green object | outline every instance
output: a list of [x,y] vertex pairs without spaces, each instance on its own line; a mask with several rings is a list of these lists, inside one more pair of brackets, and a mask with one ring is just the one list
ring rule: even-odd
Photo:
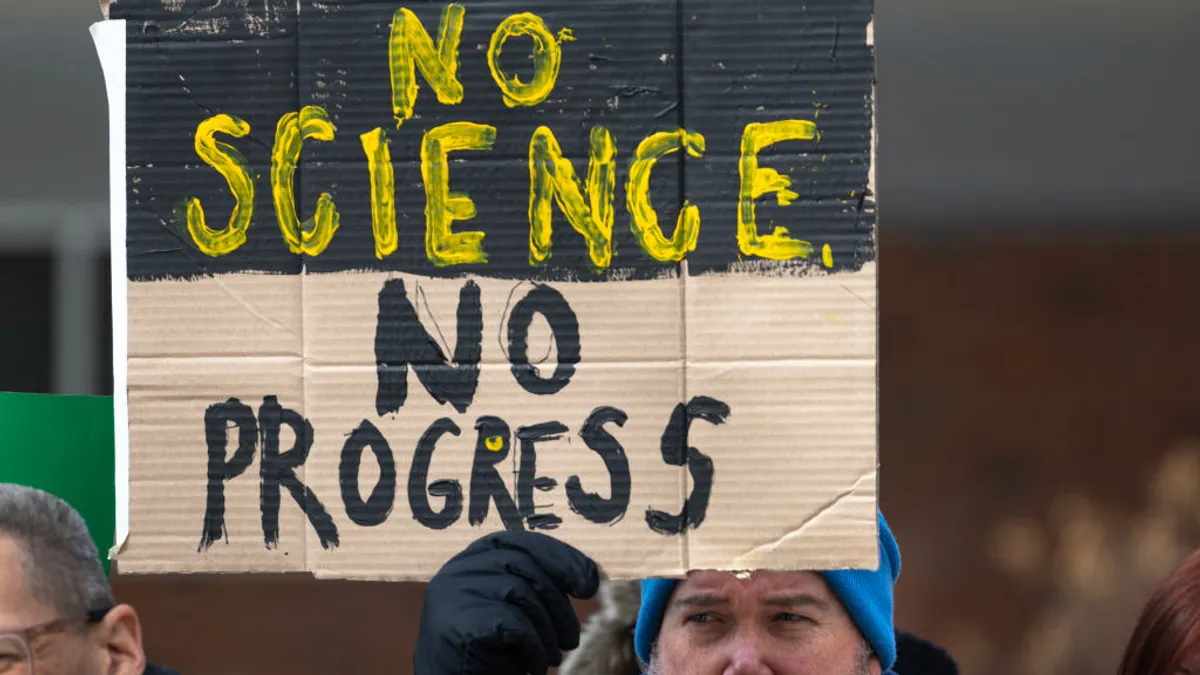
[[61,498],[73,506],[84,518],[97,545],[106,574],[109,570],[108,552],[115,542],[115,455],[113,397],[68,396],[13,393],[0,393],[0,482],[23,484],[44,490]]

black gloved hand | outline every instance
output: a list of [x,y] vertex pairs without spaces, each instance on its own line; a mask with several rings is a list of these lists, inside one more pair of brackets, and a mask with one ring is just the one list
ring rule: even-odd
[[600,584],[597,564],[573,547],[546,535],[525,531],[506,531],[485,535],[446,563],[427,586],[414,657],[414,675],[545,675],[549,667],[560,665],[563,653],[579,646],[580,624],[567,594],[585,600],[595,595]]

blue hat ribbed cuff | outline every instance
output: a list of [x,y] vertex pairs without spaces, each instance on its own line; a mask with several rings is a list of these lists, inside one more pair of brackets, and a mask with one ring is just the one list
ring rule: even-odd
[[[878,658],[884,673],[893,667],[896,658],[896,646],[894,624],[893,586],[900,573],[901,559],[897,543],[881,512],[878,517],[880,564],[877,570],[846,570],[824,571],[820,573],[840,600]],[[635,633],[635,648],[639,659],[644,663],[648,663],[661,626],[666,607],[677,583],[671,579],[647,579],[642,582],[642,598]]]

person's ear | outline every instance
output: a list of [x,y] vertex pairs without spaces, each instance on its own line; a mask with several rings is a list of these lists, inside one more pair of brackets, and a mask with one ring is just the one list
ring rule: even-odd
[[868,671],[869,675],[881,675],[882,671],[881,663],[876,655],[872,654],[868,663]]
[[107,675],[142,675],[146,664],[142,641],[142,632],[139,619],[134,609],[128,605],[118,605],[108,612],[96,628],[96,634],[107,665],[104,671]]

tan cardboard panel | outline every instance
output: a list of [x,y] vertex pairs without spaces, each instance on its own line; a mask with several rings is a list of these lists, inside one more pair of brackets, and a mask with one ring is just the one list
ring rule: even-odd
[[[258,417],[266,396],[276,396],[283,407],[303,409],[300,360],[296,358],[177,358],[129,359],[130,457],[130,536],[119,556],[121,573],[176,572],[304,571],[306,523],[286,489],[282,489],[278,520],[278,547],[266,549],[260,495],[261,452],[259,448],[237,478],[223,482],[224,528],[215,527],[216,536],[210,547],[201,547],[207,517],[220,502],[209,500],[209,455],[206,440],[206,410],[235,398]],[[231,422],[214,427],[226,430],[226,463],[234,457],[240,433]],[[291,448],[296,436],[285,427],[279,435],[281,453]],[[248,438],[260,441],[256,432]]]
[[727,361],[733,358],[757,361],[803,358],[876,358],[876,284],[875,265],[872,261],[859,271],[850,273],[808,275],[797,270],[789,274],[786,266],[773,263],[762,267],[774,267],[777,271],[767,275],[726,274],[689,276],[686,281],[687,333],[688,362]]
[[[435,338],[447,358],[456,349],[460,293],[467,282],[478,285],[483,324],[482,363],[507,364],[508,330],[513,313],[537,282],[481,278],[430,279],[413,274],[365,273],[315,274],[304,275],[304,348],[307,363],[322,365],[374,365],[374,346],[380,309],[378,300],[386,282],[399,283],[425,330]],[[582,343],[580,360],[587,363],[623,363],[677,360],[682,359],[682,280],[676,277],[620,283],[556,283],[549,286],[561,293],[575,314]],[[555,346],[546,320],[536,315],[530,327],[528,352],[530,361],[553,361]]]
[[299,276],[251,274],[237,274],[206,277],[189,280],[166,280],[128,284],[129,328],[129,358],[223,356],[299,356],[301,352],[301,284]]
[[[830,339],[809,341],[807,349],[826,359],[695,361],[685,370],[681,360],[579,363],[562,391],[539,397],[520,388],[509,365],[484,364],[464,413],[428,394],[417,365],[407,368],[405,400],[397,412],[379,416],[376,406],[378,375],[375,365],[328,366],[289,357],[131,359],[133,537],[121,557],[126,571],[223,571],[305,569],[324,576],[364,578],[425,578],[475,537],[504,526],[493,502],[481,524],[469,526],[470,477],[481,416],[494,416],[509,425],[509,454],[499,474],[515,502],[523,454],[516,430],[546,422],[560,422],[566,430],[535,446],[537,470],[525,477],[552,477],[557,483],[545,492],[531,490],[534,515],[552,513],[563,521],[552,533],[590,552],[613,578],[679,573],[694,567],[739,568],[870,564],[874,546],[863,546],[863,533],[874,526],[875,358],[835,359]],[[203,518],[207,467],[203,418],[206,407],[235,396],[255,410],[269,394],[277,396],[281,406],[305,415],[313,430],[313,449],[297,475],[329,516],[337,535],[322,537],[284,490],[280,508],[279,549],[264,547],[256,461],[226,485],[228,541],[196,553]],[[705,396],[729,405],[728,421],[716,426],[695,419],[688,430],[687,443],[712,459],[716,474],[705,522],[685,534],[656,532],[647,523],[647,509],[675,515],[692,488],[687,469],[664,462],[661,440],[676,405]],[[607,497],[611,492],[604,462],[579,436],[587,416],[600,406],[613,406],[629,415],[624,427],[607,426],[628,457],[631,492],[625,515],[613,525],[587,522],[566,496],[566,480],[577,475],[585,489]],[[457,480],[466,503],[454,524],[438,530],[415,520],[408,484],[419,439],[438,419],[454,423],[461,433],[439,438],[425,481]],[[784,282],[809,284],[795,296],[836,297],[841,286],[821,277],[762,280],[712,276],[689,282],[724,299],[728,327],[760,322],[750,336],[778,328],[749,297],[756,294],[788,295]],[[343,450],[355,429],[375,431],[387,444],[393,463],[394,489],[388,512],[362,515],[381,475],[369,446],[360,456],[356,521],[350,517],[352,494],[341,489]],[[324,309],[373,306],[384,275],[349,274],[308,278],[306,289],[337,276],[354,281],[339,293],[357,302],[326,303]],[[373,354],[374,320],[340,319],[349,354]],[[557,284],[585,326],[604,313],[575,292],[599,285]],[[678,327],[652,312],[615,315],[626,333],[637,333],[640,319]],[[454,316],[457,299],[426,292],[431,313]],[[429,498],[429,517],[444,507],[445,491]],[[630,295],[673,280],[606,285],[637,287]],[[706,325],[690,346],[722,337]],[[496,281],[480,284],[483,306],[496,289]],[[167,495],[190,506],[160,508]],[[458,283],[450,280],[426,280],[421,286]],[[173,452],[150,454],[169,441]],[[442,325],[439,335],[456,330]],[[739,353],[731,343],[724,353]]]
[[688,444],[711,458],[714,476],[707,520],[689,535],[689,567],[718,569],[876,567],[877,559],[872,534],[875,528],[876,462],[876,398],[874,360],[820,361],[688,365],[688,397],[707,396],[729,403],[730,413],[724,425],[715,426],[698,419],[690,427]]

